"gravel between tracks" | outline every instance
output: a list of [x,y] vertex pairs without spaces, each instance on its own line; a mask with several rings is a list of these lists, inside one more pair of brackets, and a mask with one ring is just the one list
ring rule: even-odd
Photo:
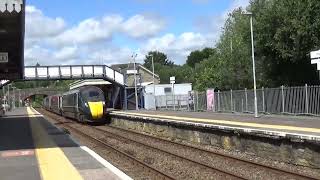
[[[121,149],[130,154],[161,171],[172,175],[178,179],[233,179],[219,172],[207,168],[184,160],[180,158],[169,155],[162,152],[157,152],[153,149],[147,148],[135,143],[118,137],[114,137],[100,132],[91,127],[76,123],[68,123],[78,129],[107,142],[114,147]],[[167,151],[196,160],[208,165],[219,168],[226,169],[231,172],[235,172],[243,177],[247,179],[295,179],[295,177],[290,175],[268,170],[254,165],[249,165],[246,163],[240,162],[202,151],[196,151],[193,149],[182,147],[181,145],[173,144],[169,142],[165,142],[151,138],[142,134],[136,134],[105,126],[98,126],[99,129],[117,134],[133,140],[137,140],[142,143]],[[89,143],[81,137],[76,136],[80,141],[82,143],[92,148],[113,164],[117,166],[125,172],[136,179],[151,179],[148,174],[138,174],[132,170],[132,167],[128,167],[127,163],[119,157],[89,142]],[[276,162],[270,164],[274,166],[292,170],[303,169],[302,173],[307,173],[317,177],[318,171],[314,172],[302,167],[293,167],[286,164],[278,164]],[[235,152],[236,155],[242,157],[242,158],[246,156]],[[270,165],[268,161],[259,159],[259,161],[266,161],[265,164]],[[44,112],[40,110],[45,115],[50,112]],[[257,157],[250,160],[257,161]],[[55,121],[51,118],[47,118],[48,120]],[[206,148],[212,150],[211,146]]]
[[105,131],[109,131],[119,135],[120,136],[124,136],[146,144],[148,144],[154,147],[178,154],[192,159],[196,159],[198,161],[211,166],[219,168],[226,169],[248,179],[266,179],[266,176],[268,180],[277,179],[292,179],[297,178],[296,176],[274,170],[271,170],[264,167],[257,166],[257,165],[235,160],[231,158],[227,158],[219,155],[208,152],[196,150],[191,148],[180,145],[176,143],[161,140],[161,139],[148,136],[131,132],[126,132],[120,129],[116,129],[112,127],[105,126],[97,127],[97,128]]
[[[153,167],[161,172],[165,172],[176,179],[238,179],[217,171],[213,171],[213,170],[191,162],[189,162],[181,158],[157,151],[153,149],[147,148],[131,142],[114,137],[104,135],[92,128],[92,127],[69,121],[71,120],[61,120],[65,119],[52,114],[43,110],[37,110],[40,112],[49,120],[59,126],[64,127],[64,123],[56,123],[56,118],[62,118],[58,121],[67,121],[68,126],[71,126],[91,136],[93,136],[106,142],[114,147],[123,151],[139,159]],[[121,161],[121,157],[110,154],[107,158],[108,153],[104,152],[106,151],[95,145],[91,147],[95,150],[101,155],[129,175],[135,179],[154,179],[148,174],[144,175],[140,174],[136,171],[133,173],[127,172],[128,168],[123,168],[123,163],[113,163],[116,162]],[[86,145],[87,141],[86,139],[82,137],[72,133],[72,129],[71,131],[72,135],[79,139],[82,144]]]
[[[63,116],[59,121],[55,119],[59,116],[54,114],[49,114],[49,113],[51,113],[41,109],[37,109],[37,112],[38,111],[45,116],[45,118],[55,125],[61,128],[68,129],[74,139],[78,141],[81,145],[83,145],[87,146],[92,149],[101,156],[109,162],[134,179],[141,179],[145,180],[152,179],[159,179],[159,177],[155,174],[147,170],[136,164],[131,163],[127,158],[125,158],[111,149],[102,147],[99,143],[94,142],[85,137],[84,138],[81,134],[77,134],[76,132],[71,131],[67,128],[65,128],[65,124],[60,122],[60,121],[64,121]],[[70,125],[74,123],[69,121],[65,121],[67,125]],[[57,117],[52,117],[52,115],[56,116]],[[48,114],[50,115],[49,117]]]

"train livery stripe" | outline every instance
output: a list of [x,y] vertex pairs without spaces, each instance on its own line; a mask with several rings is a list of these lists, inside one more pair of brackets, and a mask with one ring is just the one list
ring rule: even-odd
[[103,109],[103,103],[101,102],[88,102],[89,106],[89,108],[91,112],[93,119],[99,119],[103,117],[104,110]]
[[27,111],[28,111],[32,131],[32,135],[36,149],[35,150],[39,167],[40,172],[43,180],[55,180],[60,179],[75,180],[79,180],[83,179],[79,173],[76,169],[71,163],[60,148],[58,147],[43,128],[41,125],[39,119],[35,115],[39,114],[28,107]]
[[176,120],[188,121],[204,123],[217,124],[232,125],[248,127],[261,128],[266,128],[280,130],[286,130],[297,131],[315,133],[320,133],[320,129],[318,128],[313,128],[303,127],[293,126],[279,125],[263,124],[247,122],[232,121],[226,120],[222,120],[208,119],[200,118],[182,117],[167,115],[155,115],[138,113],[124,112],[117,112],[115,111],[111,113],[113,114],[126,115],[131,115],[147,117],[156,118],[163,118],[167,119]]

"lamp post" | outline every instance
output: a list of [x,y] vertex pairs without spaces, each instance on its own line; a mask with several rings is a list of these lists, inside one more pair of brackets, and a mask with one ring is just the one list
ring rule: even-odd
[[21,89],[17,89],[19,93],[19,99],[18,103],[19,105],[19,109],[22,105],[21,104]]
[[7,85],[8,91],[8,97],[7,101],[9,108],[10,109],[11,109],[10,96],[10,86],[13,86],[10,84]]
[[156,109],[156,102],[155,87],[155,79],[154,64],[154,57],[152,53],[151,56],[152,63],[153,77],[153,89],[154,101],[155,111]]
[[136,64],[135,59],[137,56],[137,54],[133,54],[135,55],[132,55],[134,68],[134,78],[135,92],[135,98],[136,106],[136,110],[139,110],[138,103],[138,97],[137,88],[137,84],[136,73],[137,75]]
[[16,97],[15,91],[16,87],[12,87],[13,91],[13,109],[17,108],[16,107],[15,105]]
[[256,80],[255,67],[255,63],[254,48],[254,44],[253,27],[253,16],[252,12],[243,12],[242,14],[251,16],[250,17],[250,21],[251,37],[252,54],[252,62],[253,72],[254,88],[254,109],[255,117],[258,117],[257,99],[256,86]]

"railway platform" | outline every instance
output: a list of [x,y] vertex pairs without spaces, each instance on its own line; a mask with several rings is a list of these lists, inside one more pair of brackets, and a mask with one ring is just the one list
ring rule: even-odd
[[266,159],[271,159],[278,162],[291,164],[318,169],[320,166],[320,154],[319,150],[320,144],[320,121],[319,117],[272,115],[262,116],[258,118],[254,118],[254,116],[249,114],[228,114],[208,112],[156,111],[142,111],[110,111],[111,119],[110,125],[126,129],[149,134],[155,136],[180,142],[184,142],[198,145],[210,148],[216,148],[234,152],[254,155],[254,156]]
[[297,116],[275,115],[264,115],[256,119],[253,115],[247,114],[232,114],[224,113],[202,112],[167,111],[146,111],[142,110],[140,111],[112,111],[110,114],[114,116],[120,116],[136,118],[142,118],[142,119],[173,124],[202,127],[212,129],[218,129],[228,131],[233,131],[266,136],[274,136],[294,138],[301,140],[308,140],[320,142],[320,118],[318,117]]
[[0,172],[2,180],[29,179],[35,180],[42,179],[69,179],[67,180],[84,179],[96,180],[105,179],[132,179],[105,160],[86,146],[82,146],[74,140],[64,131],[58,128],[45,119],[36,111],[32,108],[26,107],[18,108],[10,112],[7,112],[5,116],[0,118]]

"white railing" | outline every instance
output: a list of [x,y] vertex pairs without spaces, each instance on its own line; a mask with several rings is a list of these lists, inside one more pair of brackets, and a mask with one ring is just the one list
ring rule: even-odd
[[104,65],[69,65],[71,66],[65,65],[67,66],[26,66],[24,72],[24,79],[27,80],[43,80],[48,79],[46,80],[65,79],[104,79],[108,81],[115,82],[121,85],[124,85],[124,77],[121,73],[116,71],[109,67]]

